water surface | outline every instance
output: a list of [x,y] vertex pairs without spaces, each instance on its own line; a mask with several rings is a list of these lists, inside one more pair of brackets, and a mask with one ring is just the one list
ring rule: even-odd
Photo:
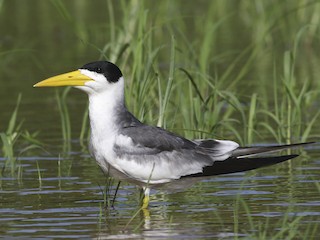
[[[153,191],[148,212],[139,211],[139,189],[132,185],[122,183],[115,200],[113,208],[108,209],[104,208],[104,187],[106,179],[93,160],[74,145],[74,150],[66,156],[59,156],[59,152],[54,152],[38,156],[22,157],[19,161],[23,169],[23,179],[1,177],[0,212],[0,232],[3,237],[12,237],[26,236],[34,238],[100,238],[104,239],[153,237],[182,239],[189,238],[231,238],[235,236],[248,236],[259,229],[260,224],[265,231],[279,231],[278,227],[283,227],[282,221],[287,217],[290,223],[301,216],[299,229],[303,231],[312,225],[319,224],[320,212],[319,190],[317,186],[320,161],[315,149],[310,149],[311,153],[298,158],[290,162],[282,163],[280,167],[271,166],[253,172],[224,175],[203,180],[190,188],[178,193],[167,193],[159,191]],[[109,197],[111,202],[117,184],[114,182]],[[250,226],[250,221],[255,222],[254,226]],[[41,180],[37,177],[40,170]]]

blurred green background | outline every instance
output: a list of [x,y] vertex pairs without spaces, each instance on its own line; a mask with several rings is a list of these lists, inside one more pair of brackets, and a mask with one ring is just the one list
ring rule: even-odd
[[[288,1],[199,1],[195,4],[191,1],[106,1],[93,0],[47,1],[32,0],[26,1],[2,0],[0,4],[0,48],[1,60],[0,64],[1,128],[6,124],[14,107],[18,93],[22,93],[22,101],[20,117],[25,119],[24,127],[31,131],[40,130],[53,133],[59,130],[59,116],[52,89],[32,89],[33,84],[47,77],[75,69],[88,62],[100,59],[106,59],[117,63],[123,71],[127,82],[127,100],[129,107],[140,119],[153,124],[159,123],[158,115],[163,103],[159,100],[165,93],[169,84],[169,97],[162,125],[192,137],[195,132],[183,132],[183,129],[214,133],[219,137],[230,135],[234,140],[251,143],[252,139],[263,142],[265,138],[253,131],[266,131],[265,136],[273,136],[271,141],[286,141],[294,135],[295,141],[303,135],[303,129],[288,136],[283,128],[281,133],[272,133],[264,126],[257,126],[261,122],[275,129],[288,127],[291,123],[298,123],[304,127],[313,119],[308,114],[318,112],[319,68],[319,34],[320,6],[318,1],[304,1],[300,0]],[[86,99],[80,92],[68,98],[74,133],[79,131]],[[253,120],[248,119],[250,102],[253,96],[257,98]],[[241,132],[249,126],[253,130],[251,140],[246,137],[239,139],[249,131]],[[290,107],[294,112],[289,121],[285,115],[291,115],[287,112]],[[261,109],[277,116],[270,116],[264,112],[256,112]],[[303,108],[304,113],[296,112],[295,108]],[[173,78],[171,86],[169,78]]]

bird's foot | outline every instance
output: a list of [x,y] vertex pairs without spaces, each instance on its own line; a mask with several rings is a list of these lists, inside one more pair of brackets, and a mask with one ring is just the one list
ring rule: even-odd
[[142,209],[147,209],[149,204],[149,196],[144,196],[143,200]]

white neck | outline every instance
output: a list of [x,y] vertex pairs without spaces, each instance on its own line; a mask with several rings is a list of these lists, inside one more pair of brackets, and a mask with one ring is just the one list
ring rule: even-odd
[[101,138],[104,138],[108,136],[113,136],[118,129],[117,126],[117,112],[125,107],[124,102],[124,79],[120,78],[118,82],[111,84],[108,88],[103,91],[99,92],[92,92],[88,94],[89,98],[89,113],[91,129],[92,136],[96,136],[102,140]]

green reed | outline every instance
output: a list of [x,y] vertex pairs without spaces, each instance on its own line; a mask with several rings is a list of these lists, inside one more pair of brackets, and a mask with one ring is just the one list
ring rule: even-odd
[[87,102],[87,104],[82,117],[82,121],[80,133],[79,137],[80,143],[84,148],[85,145],[85,140],[88,140],[89,136],[88,118],[89,111],[88,104]]
[[69,92],[71,88],[69,87],[68,87],[64,89],[63,90],[61,94],[58,90],[55,91],[56,95],[56,101],[57,101],[61,124],[62,135],[64,142],[64,153],[68,152],[71,148],[71,141],[70,143],[71,137],[71,126],[69,109],[67,103],[67,97]]
[[2,149],[4,157],[7,159],[4,166],[2,168],[2,173],[5,169],[9,168],[12,176],[14,174],[16,170],[16,163],[17,159],[14,152],[14,146],[16,142],[21,135],[21,131],[20,133],[21,128],[22,122],[21,122],[17,124],[17,116],[21,100],[21,94],[19,94],[17,100],[16,106],[12,114],[6,131],[4,132],[0,132],[1,139],[3,144]]
[[0,133],[2,144],[2,152],[3,156],[6,160],[2,167],[0,175],[3,175],[5,171],[6,173],[8,170],[11,176],[16,176],[20,179],[22,176],[22,171],[21,166],[17,164],[18,159],[20,155],[29,151],[36,148],[41,148],[42,143],[36,139],[38,133],[30,133],[21,129],[23,122],[18,120],[18,113],[22,97],[20,93],[17,98],[16,105],[12,113],[6,130]]
[[[317,101],[318,95],[312,87],[311,83],[307,80],[301,84],[298,83],[295,74],[295,67],[296,63],[298,42],[302,32],[301,30],[298,34],[292,51],[285,51],[283,58],[283,74],[279,82],[275,76],[273,82],[281,88],[280,94],[275,87],[273,92],[274,110],[267,107],[267,109],[260,109],[259,112],[268,116],[268,120],[260,122],[260,125],[267,129],[272,136],[279,142],[284,142],[289,143],[299,138],[303,141],[307,141],[308,137],[318,137],[319,134],[311,131],[315,128],[316,121],[320,115],[320,110],[314,108],[313,103]],[[312,115],[305,114],[312,111]],[[272,127],[274,122],[277,127]]]
[[158,82],[159,90],[159,117],[157,125],[159,127],[164,127],[165,125],[164,121],[165,117],[164,115],[166,111],[166,110],[169,100],[173,84],[174,75],[175,69],[175,51],[176,45],[174,37],[172,37],[171,46],[171,50],[170,65],[168,79],[166,86],[165,93],[163,97],[161,95],[161,86],[160,82]]
[[[276,7],[261,1],[256,2],[263,14],[257,21],[245,23],[252,27],[250,38],[246,35],[240,36],[241,46],[237,48],[230,43],[221,42],[220,37],[230,32],[241,23],[234,20],[240,18],[255,19],[255,7],[239,2],[238,9],[250,9],[250,11],[229,11],[232,6],[228,3],[208,3],[207,15],[189,22],[188,15],[179,17],[168,17],[166,10],[167,2],[160,4],[156,16],[148,1],[121,1],[117,4],[107,1],[109,29],[105,34],[110,38],[103,46],[86,42],[98,55],[97,59],[106,59],[117,63],[123,71],[126,79],[126,96],[128,108],[143,122],[164,127],[191,138],[215,137],[220,138],[230,138],[246,145],[265,140],[265,134],[270,142],[286,142],[301,141],[320,136],[314,132],[320,113],[317,109],[313,116],[306,116],[300,109],[311,109],[318,96],[313,87],[312,78],[302,82],[301,73],[296,71],[298,63],[296,59],[305,53],[299,48],[316,34],[315,26],[307,24],[298,28],[296,22],[301,20],[301,12],[310,12],[314,19],[318,15],[312,11],[313,3],[304,4],[297,0],[298,4],[288,9],[282,4]],[[65,108],[59,107],[62,116],[63,138],[69,138],[68,114]],[[56,6],[66,20],[75,24],[67,7],[60,1],[55,1]],[[87,112],[85,110],[81,127],[80,140],[87,139]],[[171,11],[180,9],[182,2],[177,0],[172,6]],[[256,79],[248,81],[248,78],[252,72],[257,72]],[[80,36],[83,28],[74,27],[74,31]],[[303,62],[299,61],[299,69],[309,67]],[[287,49],[279,48],[280,43],[292,46]],[[223,14],[219,9],[223,9],[227,14]],[[189,28],[194,32],[190,36]],[[167,35],[161,34],[166,31]],[[304,76],[309,74],[305,71]]]

